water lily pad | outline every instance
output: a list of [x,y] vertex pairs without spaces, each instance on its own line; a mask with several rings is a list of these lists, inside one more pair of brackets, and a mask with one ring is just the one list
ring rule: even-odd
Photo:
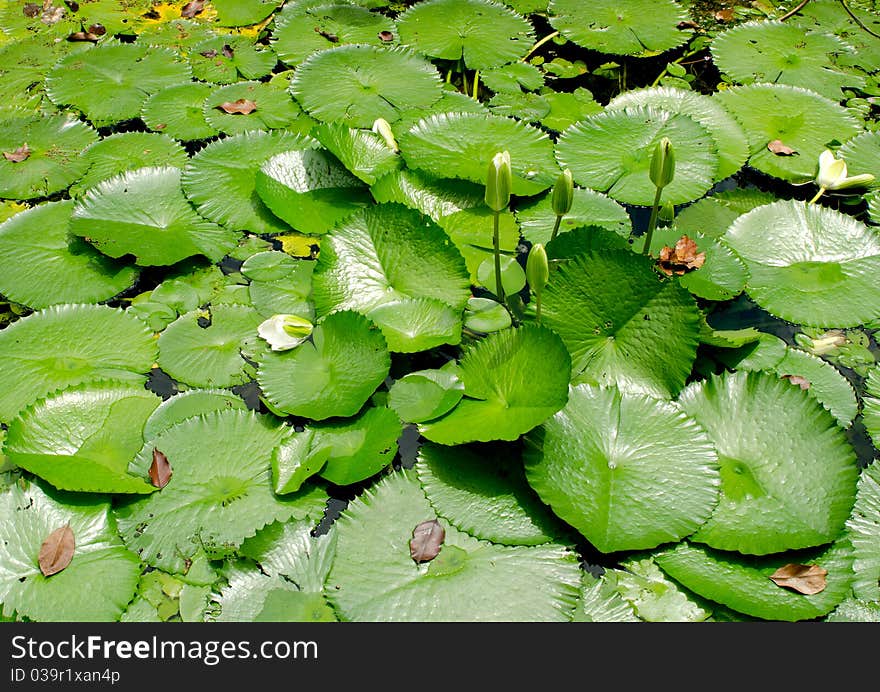
[[745,262],[750,276],[745,290],[755,302],[776,316],[798,324],[834,327],[856,326],[878,318],[880,314],[880,298],[874,278],[880,267],[880,237],[875,230],[850,216],[834,210],[793,200],[784,200],[756,208],[735,220],[722,238]]
[[[732,553],[727,553],[686,542],[655,554],[654,559],[664,572],[693,592],[748,615],[769,620],[790,622],[814,619],[828,613],[849,594],[853,578],[851,547],[843,540],[829,546],[811,550],[793,551],[762,557],[750,557]],[[805,595],[777,585],[769,578],[775,571],[786,564],[816,564],[827,571],[827,585],[820,593]]]
[[242,36],[225,35],[212,38],[197,44],[188,55],[194,78],[204,82],[219,84],[229,84],[238,81],[239,77],[249,80],[255,80],[269,75],[275,67],[278,59],[274,51],[262,45],[255,45],[252,39]]
[[[465,209],[440,218],[439,222],[465,261],[472,283],[477,284],[479,268],[487,259],[494,257],[493,249],[494,213],[484,203],[481,206]],[[513,213],[506,211],[499,215],[499,248],[502,256],[511,256],[516,253],[519,242],[519,230]]]
[[144,439],[149,440],[170,427],[189,418],[213,411],[227,410],[231,409],[244,410],[246,406],[245,401],[231,391],[222,389],[196,388],[177,393],[160,403],[145,422],[143,429]]
[[260,360],[257,379],[266,397],[273,406],[284,413],[320,420],[336,416],[350,416],[356,414],[389,373],[390,359],[384,338],[377,327],[366,318],[352,311],[340,311],[329,315],[316,327],[310,340],[292,350],[283,352],[267,352]]
[[154,437],[132,463],[132,470],[146,475],[154,449],[161,450],[173,468],[172,480],[161,490],[143,499],[123,504],[117,510],[119,529],[127,546],[149,564],[173,573],[183,570],[187,559],[203,547],[210,556],[222,557],[238,547],[249,536],[270,522],[321,516],[327,493],[315,486],[306,487],[298,494],[280,497],[273,494],[270,476],[270,458],[284,431],[284,426],[249,411],[225,410],[187,419]]
[[604,53],[642,57],[652,56],[681,45],[688,40],[690,33],[687,29],[681,29],[677,26],[688,18],[682,7],[672,0],[601,0],[587,4],[576,0],[551,0],[548,7],[550,24],[567,38],[578,45]]
[[181,169],[171,166],[141,168],[114,176],[89,189],[75,206],[70,224],[70,232],[86,239],[106,255],[117,258],[131,253],[139,265],[167,265],[195,255],[203,255],[217,262],[235,244],[236,234],[200,217],[187,201],[181,188]]
[[719,70],[740,83],[771,82],[796,86],[812,90],[835,101],[841,100],[845,88],[862,89],[865,85],[864,77],[837,68],[836,64],[838,56],[856,53],[855,48],[830,32],[806,31],[797,25],[770,20],[755,20],[740,24],[717,35],[710,45],[712,57]]
[[382,136],[367,129],[353,129],[342,123],[325,123],[313,128],[313,136],[337,158],[355,176],[370,186],[379,179],[401,167],[402,163],[397,153],[388,146]]
[[705,427],[717,450],[721,467],[721,498],[711,517],[692,535],[692,539],[714,548],[758,555],[816,546],[834,540],[840,533],[854,503],[858,470],[856,454],[833,416],[808,393],[773,374],[761,372],[736,372],[717,376],[692,384],[681,393],[679,400],[685,411]]
[[525,325],[518,328],[493,333],[466,348],[460,360],[460,375],[465,386],[464,397],[447,415],[421,424],[418,429],[425,438],[441,444],[452,445],[475,441],[513,440],[543,422],[563,407],[567,400],[571,361],[563,343],[555,333],[544,327]]
[[852,385],[846,377],[831,363],[819,357],[795,348],[787,348],[784,358],[772,368],[780,377],[787,378],[791,383],[803,387],[830,411],[841,427],[848,428],[858,412],[858,400]]
[[[558,233],[562,234],[579,227],[591,225],[600,226],[625,237],[630,235],[632,228],[632,222],[625,208],[620,204],[606,195],[589,189],[577,188],[573,190],[573,201],[570,211],[564,215],[559,227]],[[550,192],[516,207],[515,214],[523,237],[533,244],[539,243],[546,244],[550,241],[556,219],[552,206],[551,196]]]
[[756,207],[776,201],[776,196],[769,192],[748,188],[736,188],[730,191],[716,192],[705,197],[682,209],[675,218],[675,225],[682,232],[688,234],[698,233],[711,238],[720,238],[735,219]]
[[[6,539],[0,545],[0,599],[5,617],[16,613],[34,621],[50,621],[92,622],[117,620],[134,595],[140,572],[138,557],[126,549],[119,538],[108,501],[97,495],[75,495],[50,491],[36,481],[23,485],[15,484],[0,495],[0,517],[8,530]],[[38,556],[42,543],[51,532],[68,525],[76,538],[73,559],[65,569],[47,578],[38,567]]]
[[401,43],[410,46],[430,58],[455,61],[461,60],[470,69],[483,70],[516,61],[526,53],[534,41],[534,30],[529,22],[511,9],[493,0],[428,0],[408,7],[398,18],[397,23]]
[[263,316],[268,318],[276,314],[292,314],[313,321],[314,317],[314,309],[310,300],[312,288],[312,276],[316,263],[292,257],[284,252],[272,250],[252,254],[242,265],[241,274],[250,280],[248,288],[249,296],[254,308]]
[[243,27],[253,25],[266,20],[281,3],[279,0],[212,0],[211,4],[216,13],[216,23],[223,27]]
[[853,585],[853,592],[857,597],[870,601],[880,601],[880,518],[880,467],[875,462],[862,470],[858,483],[855,503],[851,514],[846,523],[847,534],[853,547],[853,570],[856,576]]
[[865,389],[862,395],[862,405],[863,423],[875,446],[880,444],[880,369],[872,366],[868,371],[864,384]]
[[86,124],[65,115],[45,116],[17,112],[14,116],[0,120],[0,151],[13,153],[25,146],[27,157],[20,161],[10,161],[6,156],[0,157],[0,197],[24,200],[48,196],[65,189],[82,176],[89,167],[81,153],[98,140],[98,133]]
[[192,82],[166,87],[152,95],[144,102],[141,117],[149,128],[179,140],[185,141],[206,139],[218,135],[218,130],[207,122],[203,110],[203,104],[216,87],[212,84]]
[[523,90],[534,91],[544,86],[544,76],[540,69],[534,65],[519,60],[497,67],[481,70],[480,78],[484,86],[496,93],[518,93]]
[[700,318],[695,299],[674,279],[663,279],[653,269],[649,258],[626,251],[606,251],[578,256],[560,265],[544,291],[542,316],[544,324],[558,333],[572,355],[572,381],[617,386],[624,390],[635,390],[661,398],[673,397],[684,385],[696,355]]
[[39,205],[20,213],[0,224],[0,292],[10,300],[35,309],[40,309],[59,303],[96,302],[107,300],[133,285],[138,276],[137,268],[107,258],[81,239],[68,234],[68,225],[73,209],[73,202],[68,200]]
[[866,196],[867,206],[867,212],[870,219],[876,224],[880,224],[880,191],[875,191]]
[[14,464],[39,476],[61,490],[106,493],[151,493],[157,488],[128,472],[128,464],[144,444],[143,431],[145,421],[159,404],[160,399],[144,388],[144,382],[115,383],[101,382],[74,386],[40,400],[27,408],[11,421],[4,450]]
[[415,423],[424,422],[440,416],[451,410],[462,398],[464,391],[464,384],[459,375],[459,369],[453,360],[443,368],[412,371],[396,380],[389,389],[388,405],[397,413],[401,420]]
[[484,208],[484,186],[464,180],[452,178],[437,178],[415,169],[403,168],[384,175],[371,186],[370,191],[377,202],[397,202],[417,210],[442,225],[445,217],[467,209]]
[[875,176],[874,181],[870,183],[869,188],[880,188],[880,144],[880,132],[871,131],[862,133],[850,139],[841,146],[837,153],[838,158],[843,158],[847,165],[847,175],[871,174]]
[[351,309],[365,314],[382,329],[390,350],[408,352],[425,350],[444,343],[458,343],[460,339],[460,314],[470,294],[468,275],[463,260],[442,229],[418,212],[396,204],[386,204],[368,208],[349,217],[323,239],[321,251],[313,277],[313,298],[319,315],[342,309]]
[[694,594],[688,591],[667,576],[657,565],[652,558],[637,555],[623,561],[620,569],[609,570],[605,573],[625,602],[629,604],[640,620],[651,622],[704,622],[712,613],[698,601]]
[[[622,393],[617,389],[580,385],[571,389],[567,406],[529,435],[525,455],[526,475],[530,484],[555,513],[579,530],[601,552],[654,548],[665,542],[677,541],[694,532],[710,515],[718,500],[720,481],[718,459],[706,431],[675,404],[639,394]],[[662,486],[654,486],[655,479],[662,476]]]
[[540,122],[551,112],[551,102],[541,94],[520,92],[521,93],[503,93],[494,95],[488,103],[492,113],[517,119],[532,124]]
[[[197,206],[199,213],[206,218],[233,228],[258,233],[284,233],[290,228],[270,211],[255,192],[256,175],[263,163],[273,156],[283,152],[312,148],[317,145],[313,139],[282,131],[268,132],[249,132],[212,142],[193,156],[182,177],[183,188],[190,201]],[[222,188],[223,195],[216,194]]]
[[648,106],[629,106],[618,110],[608,110],[579,122],[563,132],[557,143],[556,154],[561,166],[570,169],[577,184],[603,192],[620,202],[646,206],[653,204],[656,189],[649,175],[650,163],[657,144],[665,136],[671,141],[675,152],[675,174],[672,182],[663,189],[662,202],[681,204],[701,198],[712,186],[717,177],[719,162],[715,141],[708,129],[692,117],[680,112],[674,113]]
[[46,75],[46,91],[52,102],[59,106],[71,106],[80,111],[96,128],[139,117],[145,99],[165,87],[189,81],[192,73],[188,64],[178,53],[166,48],[136,44],[106,43],[86,51],[75,53],[62,58]]
[[540,121],[543,126],[555,132],[559,133],[583,119],[603,111],[603,106],[594,99],[592,93],[585,88],[579,87],[570,92],[558,92],[550,90],[542,90],[542,95],[549,105],[551,109]]
[[380,48],[368,45],[351,45],[326,49],[312,55],[299,66],[290,85],[291,92],[306,112],[322,122],[342,122],[352,127],[372,127],[374,121],[380,117],[391,123],[399,118],[401,112],[410,108],[427,108],[441,97],[441,83],[439,75],[433,65],[405,48]]
[[119,309],[96,305],[66,304],[47,308],[22,318],[0,331],[0,369],[4,374],[4,386],[0,392],[0,420],[9,421],[24,407],[54,390],[95,379],[138,379],[149,371],[156,358],[155,340],[141,321]]
[[[48,102],[45,92],[43,80],[44,76],[63,55],[80,50],[87,50],[90,46],[61,41],[48,43],[32,40],[16,40],[0,46],[0,101],[7,107],[18,107],[29,110],[42,102]],[[4,31],[8,31],[8,26],[4,26]]]
[[[296,121],[304,118],[301,110],[286,91],[263,82],[255,81],[241,81],[212,90],[203,103],[203,113],[208,124],[217,130],[228,135],[244,134],[249,131],[279,129],[296,130]],[[306,118],[306,130],[310,129],[312,123]]]
[[474,113],[435,114],[422,120],[398,138],[402,156],[410,167],[423,170],[437,177],[462,178],[485,186],[488,166],[495,154],[505,150],[509,151],[513,176],[512,193],[519,195],[533,195],[549,188],[556,180],[559,170],[553,157],[553,145],[548,135],[537,128],[507,117]]
[[607,570],[599,577],[595,577],[587,573],[584,574],[581,599],[573,617],[573,622],[639,622],[640,620],[635,614],[632,606],[622,598],[617,587],[617,570]]
[[410,555],[409,542],[416,524],[436,516],[413,474],[399,472],[384,478],[350,503],[335,525],[338,536],[336,557],[328,577],[328,597],[344,621],[567,621],[576,602],[580,577],[574,553],[562,546],[552,543],[535,547],[501,546],[476,540],[440,520],[445,530],[445,539],[438,556],[432,561],[415,565]]
[[[757,83],[752,85],[732,87],[712,96],[740,121],[749,139],[750,156],[747,164],[760,171],[783,180],[799,183],[812,180],[816,175],[819,155],[831,140],[845,141],[862,131],[858,121],[841,105],[808,89],[783,84]],[[779,140],[799,153],[789,156],[780,156],[767,149],[768,142]]]

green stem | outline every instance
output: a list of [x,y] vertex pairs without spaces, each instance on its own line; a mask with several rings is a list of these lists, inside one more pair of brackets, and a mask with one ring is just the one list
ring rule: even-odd
[[468,95],[469,87],[466,74],[465,66],[462,61],[461,66],[462,86],[462,90],[465,95]]
[[493,235],[494,264],[496,280],[496,295],[499,302],[503,303],[505,296],[501,277],[500,234],[500,212],[494,212]]
[[802,0],[796,7],[791,10],[781,17],[780,17],[778,21],[784,21],[796,14],[807,5],[810,0]]
[[647,231],[645,235],[645,242],[643,250],[643,254],[648,255],[650,254],[650,249],[653,233],[656,227],[657,220],[660,206],[660,200],[662,192],[662,187],[657,187],[653,204],[650,217]]
[[532,54],[542,46],[559,35],[560,31],[554,31],[543,38],[534,44],[530,50],[521,59],[524,63]]
[[480,73],[478,69],[475,72],[474,79],[472,97],[474,100],[478,100],[479,78]]
[[447,72],[445,82],[450,85],[453,72],[453,68],[450,67],[450,68]]
[[560,227],[561,221],[563,217],[561,215],[557,215],[556,218],[550,241],[551,242],[557,237],[558,231]]
[[813,204],[826,192],[827,188],[825,187],[820,187],[820,188],[816,194],[809,202],[809,204]]
[[535,291],[536,302],[535,306],[536,312],[536,320],[539,325],[541,322],[541,317],[542,295],[542,291]]
[[865,31],[871,35],[875,37],[880,38],[880,34],[875,33],[858,18],[853,12],[850,8],[845,0],[840,0],[842,5],[850,17]]

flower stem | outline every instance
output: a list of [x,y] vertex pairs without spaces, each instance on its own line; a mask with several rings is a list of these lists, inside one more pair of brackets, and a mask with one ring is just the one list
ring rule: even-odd
[[478,100],[479,86],[479,77],[480,73],[478,69],[475,71],[473,87],[472,96],[473,100]]
[[645,242],[643,250],[643,254],[648,255],[650,254],[650,249],[653,233],[656,227],[660,205],[660,200],[663,187],[657,187],[647,230],[645,236]]
[[557,236],[563,216],[557,214],[550,241],[551,243]]
[[505,298],[501,275],[500,248],[500,212],[494,212],[493,235],[494,264],[496,280],[496,295],[499,301],[503,303]]
[[814,197],[809,201],[809,204],[813,204],[825,193],[827,188],[823,187],[820,187],[818,191]]
[[521,58],[521,61],[525,62],[529,56],[533,54],[537,50],[546,43],[559,35],[560,31],[554,31],[543,38],[534,44],[530,50]]
[[536,301],[535,306],[536,321],[539,325],[541,322],[541,318],[542,296],[542,291],[536,291],[535,294]]

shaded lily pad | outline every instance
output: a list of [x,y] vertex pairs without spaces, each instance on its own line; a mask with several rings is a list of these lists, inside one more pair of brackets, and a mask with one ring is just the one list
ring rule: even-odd
[[413,371],[396,380],[389,389],[388,405],[397,413],[401,420],[415,423],[424,422],[443,415],[453,408],[462,398],[464,391],[464,384],[461,380],[457,365],[452,361],[442,368]]
[[748,188],[736,188],[728,191],[714,193],[705,197],[682,209],[675,218],[675,225],[682,233],[693,234],[698,233],[711,238],[718,238],[724,234],[729,226],[741,215],[757,207],[776,201],[776,196],[769,192]]
[[875,462],[862,470],[858,483],[855,503],[851,514],[846,523],[847,534],[853,547],[853,570],[855,574],[853,585],[853,593],[859,598],[870,601],[880,601],[880,518],[880,467]]
[[141,117],[151,130],[160,132],[176,139],[185,141],[205,139],[218,135],[218,130],[207,122],[203,109],[203,104],[216,87],[212,84],[192,82],[166,87],[149,97],[143,104]]
[[271,250],[252,255],[242,264],[241,273],[250,280],[248,291],[252,305],[263,317],[268,318],[276,314],[292,314],[314,321],[314,308],[310,300],[312,288],[312,276],[315,266],[315,262],[297,259],[281,251]]
[[584,88],[580,87],[570,92],[558,92],[547,89],[542,91],[542,95],[549,105],[551,110],[539,120],[544,127],[559,133],[583,119],[603,111],[602,105],[595,101],[591,92]]

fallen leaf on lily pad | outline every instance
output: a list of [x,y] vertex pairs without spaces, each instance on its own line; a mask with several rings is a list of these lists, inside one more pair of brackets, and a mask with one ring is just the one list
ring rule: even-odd
[[410,542],[410,552],[412,559],[418,563],[432,560],[439,554],[441,545],[445,538],[445,530],[436,519],[424,521],[417,525],[413,531],[413,537]]
[[5,159],[13,163],[19,163],[25,161],[31,155],[31,151],[26,143],[20,147],[10,152],[3,151],[3,155]]
[[191,18],[200,13],[203,9],[205,4],[205,0],[192,0],[181,8],[181,17],[186,18]]
[[70,34],[67,38],[68,41],[76,42],[77,41],[86,41],[97,42],[99,39],[99,35],[91,32],[82,31],[78,31]]
[[793,384],[800,386],[804,390],[810,390],[811,384],[809,380],[799,375],[783,375],[781,379],[787,379]]
[[394,34],[390,31],[385,30],[378,33],[378,37],[384,42],[391,42],[394,38]]
[[782,156],[790,156],[798,153],[796,150],[783,143],[781,140],[777,139],[769,142],[767,146],[768,150],[775,154]]
[[72,560],[75,548],[75,538],[72,530],[68,524],[49,534],[42,544],[38,556],[39,567],[43,575],[47,577],[64,570]]
[[816,564],[808,565],[789,563],[776,570],[769,578],[779,586],[789,588],[803,594],[810,595],[823,591],[826,587],[826,579],[827,571]]
[[717,21],[722,22],[728,22],[733,21],[734,13],[733,9],[723,9],[715,12],[714,17]]
[[246,99],[242,98],[232,102],[224,102],[216,107],[227,113],[232,114],[248,114],[256,110],[256,102]]
[[676,243],[674,248],[665,245],[661,250],[659,257],[659,269],[669,276],[675,275],[681,275],[699,268],[704,264],[706,256],[703,252],[697,253],[698,248],[695,242],[684,234]]
[[160,489],[165,487],[170,480],[173,472],[170,464],[167,459],[166,455],[157,449],[153,449],[153,453],[152,462],[148,472],[150,479],[152,485]]

